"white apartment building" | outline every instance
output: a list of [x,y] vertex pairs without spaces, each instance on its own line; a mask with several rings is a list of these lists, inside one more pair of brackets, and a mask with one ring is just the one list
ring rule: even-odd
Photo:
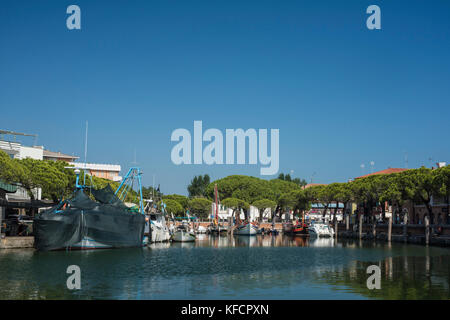
[[106,179],[119,182],[123,178],[119,175],[121,170],[121,165],[107,164],[84,163],[80,162],[69,162],[69,164],[82,169],[86,171],[91,175],[97,177]]
[[0,140],[0,149],[8,154],[11,158],[20,159],[30,158],[38,160],[43,160],[43,156],[44,150],[43,146],[36,146],[30,147],[22,145],[21,143],[2,140]]

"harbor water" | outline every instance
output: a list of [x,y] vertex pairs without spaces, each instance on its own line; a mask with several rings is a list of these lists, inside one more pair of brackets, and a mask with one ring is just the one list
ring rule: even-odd
[[[196,243],[160,243],[137,249],[108,249],[92,251],[62,251],[40,252],[30,249],[13,249],[0,251],[0,299],[232,299],[450,299],[450,248],[429,247],[406,244],[351,241],[336,241],[332,239],[308,239],[297,237],[260,235],[256,236],[218,236],[200,235]],[[68,290],[66,283],[69,276],[66,272],[69,265],[79,266],[81,273],[81,290]],[[367,268],[372,264],[381,268],[381,289],[367,289]]]

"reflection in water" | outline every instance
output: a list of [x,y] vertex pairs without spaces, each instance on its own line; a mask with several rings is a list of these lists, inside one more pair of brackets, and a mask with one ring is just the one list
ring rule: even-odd
[[[419,299],[448,299],[450,295],[450,254],[448,249],[400,244],[389,245],[382,243],[351,241],[337,242],[333,239],[325,238],[311,239],[299,237],[261,235],[255,236],[221,236],[198,235],[198,241],[189,243],[157,243],[141,249],[123,249],[92,251],[52,252],[38,252],[29,249],[0,251],[0,299],[202,299],[325,299],[329,298],[344,299],[352,298]],[[82,273],[82,290],[71,291],[66,288],[66,268],[72,264],[79,265]],[[382,290],[368,290],[366,286],[367,275],[366,268],[373,264],[380,266],[382,273]]]
[[[411,257],[389,257],[381,261],[377,262],[354,261],[341,271],[326,271],[317,275],[317,282],[347,287],[345,290],[361,294],[369,298],[394,299],[450,299],[450,289],[449,268],[450,260],[448,255],[435,257],[429,256]],[[379,265],[382,271],[381,290],[368,290],[366,284],[367,276],[366,271],[368,266],[374,264]],[[433,260],[433,270],[430,276],[426,271],[429,260]]]

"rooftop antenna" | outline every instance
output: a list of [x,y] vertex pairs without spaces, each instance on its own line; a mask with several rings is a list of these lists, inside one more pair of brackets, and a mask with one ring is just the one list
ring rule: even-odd
[[152,196],[154,202],[154,190],[155,180],[155,176],[153,173],[153,177],[152,190]]
[[408,154],[405,150],[404,152],[404,156],[405,158],[404,162],[405,160],[405,168],[408,169]]
[[431,165],[432,168],[433,166],[433,161],[432,157],[429,157],[428,160],[430,161]]
[[313,178],[315,174],[316,176],[316,172],[313,172],[312,176],[311,174],[311,185],[313,182]]

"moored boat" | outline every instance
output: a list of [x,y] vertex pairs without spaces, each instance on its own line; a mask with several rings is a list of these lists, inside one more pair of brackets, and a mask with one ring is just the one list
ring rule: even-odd
[[258,229],[257,225],[246,221],[236,226],[233,232],[234,235],[246,235],[248,236],[257,235],[258,231]]
[[334,231],[328,224],[320,222],[312,222],[309,228],[309,232],[312,237],[333,237],[334,235]]
[[293,225],[292,234],[296,236],[309,236],[309,232],[308,227],[306,224],[300,221],[296,223],[298,224]]
[[149,218],[150,216],[150,220],[151,236],[150,242],[154,243],[155,242],[160,242],[169,241],[170,239],[170,232],[168,227],[167,226],[165,218],[163,214],[158,212],[156,213],[150,213]]
[[[142,192],[139,201],[139,207],[128,208],[123,201],[128,189],[127,183],[132,184],[131,179],[138,178],[140,189],[140,168],[131,168],[115,193],[108,184],[104,189],[89,188],[79,184],[80,169],[75,168],[76,178],[76,190],[71,199],[62,201],[57,205],[38,214],[34,220],[35,247],[40,251],[57,250],[65,249],[70,250],[101,249],[111,248],[140,247],[146,244],[147,239],[144,235],[146,220],[143,213]],[[92,200],[87,194],[88,188],[95,200]]]
[[284,234],[300,236],[307,236],[309,235],[308,226],[304,223],[300,221],[294,224],[291,220],[287,222],[283,223],[283,232]]
[[192,242],[196,240],[196,236],[194,232],[188,229],[190,228],[184,224],[181,224],[176,230],[171,237],[172,241],[179,242]]
[[207,228],[206,228],[203,226],[199,225],[196,230],[195,232],[198,234],[206,234],[207,232]]

